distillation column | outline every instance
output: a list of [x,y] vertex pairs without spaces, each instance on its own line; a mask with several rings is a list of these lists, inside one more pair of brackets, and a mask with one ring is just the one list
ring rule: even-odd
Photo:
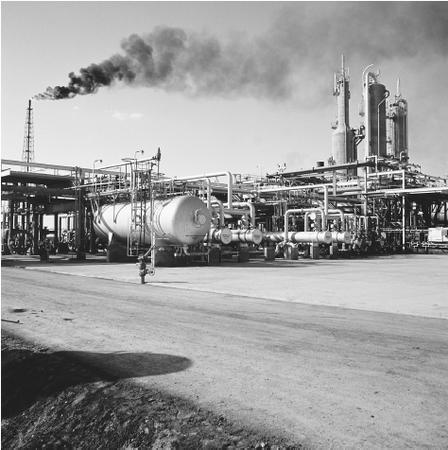
[[332,159],[335,164],[344,164],[356,160],[353,131],[349,127],[349,102],[350,96],[348,71],[344,66],[344,57],[342,54],[341,68],[340,72],[334,74],[334,86],[333,95],[337,97],[337,120],[332,126],[333,130],[332,139]]
[[408,102],[401,96],[400,87],[400,79],[397,79],[397,92],[395,96],[395,101],[390,106],[388,117],[390,120],[388,143],[388,155],[400,159],[405,155],[408,156]]

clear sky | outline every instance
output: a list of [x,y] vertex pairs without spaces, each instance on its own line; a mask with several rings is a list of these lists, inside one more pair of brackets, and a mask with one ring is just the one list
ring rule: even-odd
[[[169,175],[193,175],[224,170],[257,174],[275,171],[278,164],[286,162],[288,171],[310,167],[318,160],[327,160],[331,153],[331,122],[335,120],[336,104],[332,93],[333,73],[339,66],[341,53],[345,54],[351,77],[351,127],[358,127],[362,69],[370,63],[381,69],[381,80],[394,95],[397,76],[401,79],[402,94],[409,102],[409,142],[411,161],[422,165],[423,172],[439,175],[448,174],[448,152],[446,134],[448,118],[448,2],[374,3],[183,2],[2,2],[2,66],[1,104],[2,158],[21,159],[27,100],[50,86],[67,86],[69,74],[94,63],[99,64],[117,54],[130,56],[133,69],[144,60],[134,52],[137,46],[147,49],[145,42],[153,46],[154,68],[150,73],[139,66],[132,81],[115,81],[88,95],[77,95],[70,99],[34,101],[35,161],[92,167],[93,159],[102,158],[105,165],[114,163],[142,148],[149,157],[161,146],[162,170]],[[181,36],[182,51],[172,53],[178,42],[172,40],[172,35]],[[160,59],[173,58],[168,65]]]

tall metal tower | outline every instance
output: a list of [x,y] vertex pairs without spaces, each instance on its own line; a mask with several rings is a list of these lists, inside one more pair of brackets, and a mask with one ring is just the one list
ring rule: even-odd
[[[31,100],[29,100],[28,107],[26,111],[24,142],[22,156],[22,160],[28,163],[32,162],[34,159],[34,136],[33,113],[33,109],[31,104]],[[26,170],[29,171],[29,167],[27,164]]]

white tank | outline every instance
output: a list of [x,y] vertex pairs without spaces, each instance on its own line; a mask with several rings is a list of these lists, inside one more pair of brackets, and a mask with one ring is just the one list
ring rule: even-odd
[[[165,241],[166,244],[177,245],[193,245],[203,240],[205,235],[209,232],[211,221],[211,215],[205,204],[199,198],[192,196],[180,196],[164,200],[155,200],[154,205],[154,226],[156,237]],[[105,205],[101,206],[95,213],[94,222],[94,228],[97,235],[104,238],[108,238],[111,232],[116,239],[126,242],[129,232],[131,213],[131,204],[128,202]],[[150,244],[151,231],[149,227],[149,220],[151,212],[149,204],[146,210],[145,243]]]

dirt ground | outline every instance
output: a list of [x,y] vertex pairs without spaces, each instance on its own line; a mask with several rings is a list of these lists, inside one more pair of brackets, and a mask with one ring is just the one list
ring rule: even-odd
[[224,417],[216,416],[182,399],[171,396],[165,393],[137,386],[112,374],[91,368],[67,352],[54,352],[47,348],[31,344],[7,333],[2,333],[2,447],[6,449],[29,448],[58,448],[103,449],[120,448],[187,449],[228,449],[249,448],[262,449],[301,448],[299,444],[288,443],[285,439],[268,436],[230,424]]
[[[262,298],[176,288],[146,285],[96,278],[96,266],[90,265],[91,277],[5,267],[2,271],[2,319],[21,322],[2,322],[2,328],[47,348],[56,356],[62,352],[95,370],[112,374],[120,381],[109,381],[168,394],[218,418],[224,418],[238,428],[269,436],[280,436],[284,443],[294,442],[312,448],[445,448],[448,441],[448,321],[441,319],[278,301]],[[331,290],[331,283],[316,279],[320,289]],[[388,301],[393,302],[398,293],[391,293]],[[242,447],[258,444],[256,439]],[[369,289],[368,279],[363,285]]]

